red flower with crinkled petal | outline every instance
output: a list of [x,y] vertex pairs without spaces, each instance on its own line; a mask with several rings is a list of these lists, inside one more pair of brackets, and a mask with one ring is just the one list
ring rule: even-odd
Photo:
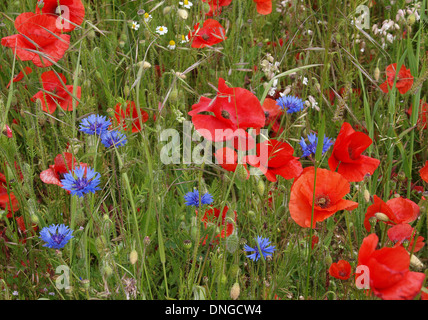
[[[5,175],[1,173],[0,174],[0,208],[4,209],[8,208],[7,218],[11,218],[16,211],[20,209],[20,205],[16,197],[13,192],[8,192],[8,185],[10,186],[11,181],[8,182]],[[18,172],[20,176],[18,177],[22,180],[23,178],[22,173],[20,169],[16,163],[15,162],[15,167]]]
[[338,166],[338,172],[351,182],[358,182],[363,180],[366,174],[372,175],[379,165],[381,161],[361,154],[372,144],[372,140],[369,136],[362,132],[356,132],[349,123],[344,122],[339,133],[334,145],[333,150],[328,162],[330,170],[335,171]]
[[[379,240],[376,234],[371,234],[364,239],[359,251],[358,258],[358,266],[363,266],[368,269],[369,273],[368,278],[370,290],[378,297],[385,300],[411,300],[419,293],[422,287],[425,277],[424,273],[409,271],[410,261],[410,257],[408,253],[403,247],[399,246],[388,248],[387,247],[376,250]],[[356,273],[357,280],[365,273]]]
[[329,269],[329,274],[333,277],[338,279],[345,280],[349,279],[351,275],[351,266],[349,262],[345,260],[340,260],[336,263],[332,263]]
[[32,61],[38,67],[44,68],[50,66],[58,61],[62,58],[69,47],[70,39],[70,35],[62,34],[56,27],[56,18],[46,15],[40,15],[30,12],[25,12],[18,16],[15,21],[15,27],[19,33],[17,34],[2,38],[0,43],[4,46],[12,48],[21,61]]
[[43,0],[44,4],[41,10],[37,5],[36,9],[36,13],[39,14],[41,13],[47,15],[55,17],[56,21],[56,27],[63,32],[69,32],[75,29],[76,25],[80,26],[84,20],[85,12],[84,6],[80,0]]
[[191,47],[194,48],[203,48],[207,46],[212,46],[221,42],[227,39],[225,35],[225,30],[218,21],[211,19],[207,19],[203,24],[203,28],[199,28],[199,23],[194,26],[194,31],[188,32],[188,39],[192,42]]
[[386,68],[386,74],[387,78],[384,83],[379,86],[384,93],[388,93],[391,88],[392,88],[394,84],[395,78],[397,76],[396,87],[400,94],[404,94],[409,91],[413,84],[414,79],[411,74],[410,69],[407,69],[403,64],[397,74],[397,63],[393,63]]
[[230,5],[230,3],[233,1],[231,0],[203,0],[203,2],[208,3],[210,7],[210,11],[205,14],[207,16],[215,16],[220,14],[222,10],[222,7]]
[[405,241],[409,241],[409,244],[407,248],[408,251],[418,252],[424,245],[424,237],[418,236],[415,244],[414,240],[415,236],[415,229],[408,224],[398,224],[388,229],[387,234],[389,239],[395,243],[401,244]]
[[49,169],[45,170],[40,173],[40,179],[45,183],[50,184],[54,184],[62,187],[61,179],[63,174],[67,173],[76,167],[78,163],[74,156],[70,152],[66,152],[57,155],[54,160],[54,165],[49,165]]
[[[417,122],[417,126],[419,130],[427,129],[428,103],[423,101],[424,100],[420,100],[419,109],[419,113]],[[409,109],[406,111],[409,117],[412,115],[412,104]]]
[[246,150],[247,141],[250,149],[252,147],[251,142],[254,143],[254,139],[245,130],[249,128],[259,129],[265,125],[265,118],[263,110],[257,97],[248,90],[241,88],[231,88],[227,86],[224,79],[220,78],[218,84],[218,91],[215,99],[210,99],[205,97],[201,97],[198,103],[192,106],[192,110],[188,113],[191,117],[196,130],[205,138],[211,141],[228,141],[234,139],[240,140],[238,146],[239,150]]
[[[358,203],[353,201],[342,199],[350,192],[350,184],[345,178],[338,173],[326,169],[318,168],[317,170],[315,190],[315,199],[313,211],[313,222],[312,227],[315,227],[316,223],[323,221],[338,211],[343,210],[352,210],[358,207]],[[289,207],[291,218],[302,227],[311,227],[311,222],[314,193],[315,167],[307,167],[299,177],[294,182],[291,188]]]
[[[225,206],[220,217],[220,209],[213,208],[206,210],[204,215],[201,220],[204,224],[205,229],[210,225],[215,225],[213,226],[222,228],[220,232],[214,238],[224,238],[228,237],[233,233],[234,229],[234,225],[232,222],[226,221],[227,213],[229,209],[228,206]],[[237,215],[235,210],[233,213],[233,220],[236,222]],[[202,245],[205,245],[207,239],[209,235],[204,238]],[[218,240],[214,240],[214,242],[218,243]]]
[[[32,98],[32,101],[40,100],[42,107],[43,111],[53,114],[55,111],[58,105],[65,111],[73,111],[73,99],[74,85],[66,85],[66,79],[64,75],[51,70],[51,71],[44,72],[41,76],[41,78],[43,89],[35,94]],[[76,107],[79,103],[78,99],[81,97],[81,88],[82,87],[78,86],[76,92],[76,98],[75,105]]]
[[272,11],[272,0],[253,0],[256,4],[256,9],[259,14],[266,15],[270,14]]
[[274,139],[270,139],[257,144],[256,149],[256,155],[248,155],[242,160],[254,167],[258,167],[270,182],[277,182],[277,174],[285,179],[292,179],[297,177],[302,173],[303,169],[301,163],[298,161],[299,157],[293,156],[294,150],[292,146],[285,142],[282,142]]
[[276,136],[279,131],[280,134],[283,130],[284,129],[280,127],[281,118],[283,114],[283,109],[277,104],[276,100],[268,98],[266,98],[263,103],[262,108],[264,112],[266,120],[266,122],[265,126],[269,127],[270,126],[273,132],[273,136]]
[[134,101],[126,101],[127,105],[125,110],[119,102],[115,107],[115,116],[116,120],[119,125],[123,126],[124,129],[127,129],[127,124],[129,120],[132,124],[131,130],[133,133],[141,131],[141,127],[142,123],[148,121],[149,117],[148,113],[140,108],[141,120],[140,120],[139,113]]
[[26,75],[30,74],[32,72],[32,68],[28,67],[25,67],[24,70],[19,72],[18,75],[15,76],[12,81],[7,84],[6,88],[9,88],[12,82],[15,83],[21,81],[24,77]]
[[425,166],[421,169],[420,169],[419,173],[422,179],[423,180],[428,183],[428,161],[426,161]]
[[376,195],[374,195],[374,203],[368,207],[365,215],[364,224],[365,227],[368,232],[370,231],[370,223],[369,219],[379,212],[385,214],[389,219],[389,221],[383,221],[390,225],[409,223],[413,221],[418,217],[420,213],[420,209],[418,205],[411,200],[400,197],[391,199],[385,202]]

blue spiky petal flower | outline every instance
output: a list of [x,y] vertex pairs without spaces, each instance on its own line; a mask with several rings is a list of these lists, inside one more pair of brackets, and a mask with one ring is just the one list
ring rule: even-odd
[[247,245],[244,246],[244,250],[248,252],[254,252],[246,257],[250,258],[254,261],[258,261],[263,254],[264,259],[265,259],[269,256],[271,257],[273,253],[276,249],[275,250],[275,246],[269,246],[270,242],[268,238],[263,238],[259,236],[258,235],[255,239],[258,245],[254,246],[256,247],[251,247]]
[[102,116],[93,114],[81,120],[81,122],[79,126],[79,130],[87,134],[92,135],[100,135],[108,130],[109,126],[111,125],[111,121],[104,116]]
[[[194,206],[199,207],[199,191],[195,189],[194,191],[191,191],[187,193],[184,197],[187,206]],[[213,202],[213,198],[211,194],[209,193],[205,193],[205,194],[201,196],[201,202],[203,205],[206,204],[210,204]]]
[[276,100],[278,106],[279,105],[282,109],[286,109],[287,114],[288,113],[293,113],[304,110],[304,105],[303,100],[299,98],[291,95],[286,95],[281,97]]
[[127,136],[122,133],[116,130],[111,130],[113,131],[108,131],[103,133],[101,137],[101,141],[106,148],[109,148],[113,146],[116,147],[122,146],[126,144],[127,142]]
[[87,193],[94,192],[101,189],[97,186],[100,182],[100,174],[89,167],[80,166],[72,171],[70,171],[64,175],[64,179],[61,180],[62,188],[68,191],[73,195],[77,195],[79,197],[83,197]]
[[[308,137],[309,144],[306,143],[304,138],[302,136],[299,143],[301,147],[303,152],[302,157],[305,157],[316,153],[318,138],[315,134],[309,134]],[[333,145],[333,141],[329,138],[324,135],[324,139],[323,143],[322,154],[323,154],[328,151],[329,148]]]
[[40,238],[47,243],[43,246],[49,248],[60,249],[64,247],[72,237],[73,230],[69,229],[69,227],[63,224],[59,225],[52,224],[52,225],[48,227],[44,227],[40,232]]

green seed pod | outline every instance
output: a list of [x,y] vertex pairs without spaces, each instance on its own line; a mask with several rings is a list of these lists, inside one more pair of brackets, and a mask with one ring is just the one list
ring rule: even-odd
[[191,240],[184,240],[183,243],[184,247],[186,250],[190,250],[192,246],[192,244]]
[[104,235],[100,235],[102,236],[97,237],[95,241],[95,245],[98,252],[99,253],[101,253],[104,249],[106,246],[106,240]]
[[233,233],[233,234],[226,238],[226,247],[227,251],[233,254],[237,249],[239,245],[239,240],[238,236],[236,232]]
[[239,266],[238,264],[234,264],[230,267],[229,274],[232,278],[236,277],[240,270]]
[[241,181],[245,181],[246,180],[248,176],[248,172],[244,165],[242,164],[238,164],[238,166],[236,168],[237,172],[236,173],[237,178]]
[[92,28],[88,33],[87,36],[89,40],[94,40],[96,36],[95,32]]
[[265,184],[263,180],[261,178],[258,182],[257,186],[257,190],[259,194],[260,195],[264,195],[265,189]]
[[102,274],[108,278],[109,277],[113,274],[113,270],[111,266],[107,263],[104,263],[103,267],[102,268]]
[[179,92],[177,88],[173,88],[170,93],[169,98],[172,102],[177,102],[178,100]]

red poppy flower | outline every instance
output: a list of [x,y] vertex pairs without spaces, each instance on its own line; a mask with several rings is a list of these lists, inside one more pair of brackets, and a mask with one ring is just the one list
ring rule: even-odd
[[[25,66],[24,71],[20,71],[17,76],[14,77],[12,81],[15,83],[21,81],[24,77],[26,75],[30,74],[32,72],[32,68],[28,67],[26,67]],[[7,88],[9,88],[11,84],[11,82],[10,81],[6,87]]]
[[421,300],[428,300],[428,287],[425,288],[426,291],[421,291]]
[[5,126],[2,132],[5,135],[9,138],[12,138],[13,137],[13,133],[11,128],[6,124],[5,125]]
[[425,166],[421,169],[420,169],[419,173],[422,179],[423,180],[428,183],[428,161],[426,161]]
[[[220,78],[218,85],[218,91],[215,99],[210,99],[205,97],[201,97],[198,103],[192,106],[192,110],[188,113],[191,117],[196,130],[205,138],[211,141],[226,141],[234,139],[238,137],[251,140],[251,137],[245,130],[249,128],[260,128],[264,126],[265,122],[265,118],[263,110],[257,97],[248,90],[241,88],[229,88],[226,84],[224,79]],[[241,146],[245,143],[240,143]]]
[[364,225],[367,231],[370,232],[370,224],[369,219],[379,212],[385,214],[389,219],[389,221],[385,221],[386,224],[392,225],[396,224],[409,223],[415,220],[419,216],[420,210],[418,205],[412,201],[401,197],[388,200],[386,203],[376,195],[374,195],[374,203],[367,208],[367,211],[365,216]]
[[366,174],[372,175],[381,162],[379,160],[366,156],[360,154],[371,145],[372,141],[369,136],[362,132],[356,132],[349,123],[344,122],[339,133],[334,145],[332,153],[328,161],[329,167],[334,172],[338,166],[338,172],[344,176],[349,182],[358,182],[363,180]]
[[225,30],[218,21],[212,19],[208,19],[203,23],[203,27],[199,29],[199,23],[194,26],[194,31],[188,33],[188,38],[191,43],[192,48],[203,48],[207,46],[212,46],[221,42],[228,38],[225,35]]
[[74,156],[70,152],[66,152],[57,155],[54,160],[54,165],[49,165],[49,169],[45,170],[40,173],[40,179],[45,183],[50,184],[54,184],[62,187],[62,183],[60,182],[62,175],[68,172],[74,168],[78,163]]
[[264,112],[266,121],[265,126],[271,126],[272,131],[274,132],[273,135],[275,137],[279,130],[280,134],[283,130],[283,128],[280,128],[281,116],[283,115],[283,111],[280,106],[276,103],[276,100],[268,98],[266,98],[263,103],[262,108]]
[[[417,126],[419,130],[422,130],[427,128],[427,123],[428,107],[428,103],[423,101],[424,100],[420,100],[419,113],[417,122]],[[409,106],[411,107],[407,110],[407,113],[410,117],[412,113],[412,106]]]
[[[235,172],[236,169],[238,165],[238,155],[236,151],[235,150],[228,147],[224,147],[217,150],[216,150],[215,154],[214,154],[218,162],[222,168],[228,171]],[[247,172],[247,180],[249,177],[249,172],[245,163],[242,164],[245,168]]]
[[[66,85],[66,79],[64,75],[51,70],[51,71],[44,72],[41,76],[41,78],[43,89],[35,94],[32,98],[32,101],[36,101],[38,98],[41,102],[43,111],[53,114],[55,111],[58,105],[65,111],[73,111],[73,99],[72,95],[74,90],[74,86],[70,85]],[[76,96],[79,100],[81,96],[81,87],[77,86]],[[77,99],[75,102],[75,107],[79,103]]]
[[329,273],[332,277],[343,280],[346,280],[350,278],[352,269],[350,264],[348,261],[344,260],[340,260],[336,263],[332,263],[329,269]]
[[414,241],[415,233],[415,229],[408,224],[398,224],[388,229],[387,234],[389,239],[395,243],[401,244],[405,241],[410,241],[407,249],[409,251],[417,252],[424,246],[423,237],[419,236],[418,237],[415,244]]
[[233,1],[231,0],[204,0],[202,1],[208,3],[210,7],[210,11],[204,15],[208,16],[215,16],[220,14],[222,10],[222,7],[230,5],[230,3]]
[[272,0],[253,0],[256,4],[256,9],[259,14],[266,15],[270,14],[272,11]]
[[[13,192],[8,192],[8,184],[10,189],[10,181],[8,182],[5,175],[1,173],[0,174],[0,208],[4,209],[8,208],[7,218],[11,218],[13,215],[13,213],[20,209],[20,205],[16,197]],[[20,177],[21,181],[23,177],[21,172],[17,165],[18,164],[15,164],[15,168],[19,171]]]
[[[69,32],[75,29],[75,27],[81,25],[84,20],[85,12],[84,6],[80,0],[43,0],[44,4],[41,10],[37,5],[36,9],[36,13],[40,15],[40,13],[55,17],[56,23],[57,28],[63,32]],[[59,16],[63,19],[58,20]]]
[[14,35],[2,38],[1,45],[12,48],[18,57],[23,61],[31,60],[36,66],[44,68],[50,66],[62,58],[69,47],[70,40],[70,36],[65,34],[61,34],[56,27],[56,18],[46,15],[38,15],[31,12],[25,12],[18,16],[15,21],[15,27],[19,34]]
[[115,114],[116,120],[119,125],[123,126],[124,129],[127,129],[127,125],[128,121],[132,122],[132,126],[131,131],[133,133],[141,131],[141,125],[149,119],[148,113],[140,108],[141,120],[140,119],[138,110],[135,104],[135,102],[131,101],[126,101],[127,105],[125,111],[122,107],[121,103],[118,103],[115,107]]
[[18,241],[25,244],[27,239],[27,238],[25,235],[28,233],[33,234],[33,231],[37,231],[38,229],[38,228],[37,224],[32,224],[32,230],[27,230],[25,226],[24,217],[22,216],[16,218],[16,220],[17,224],[20,231],[24,236],[24,237]]
[[[343,197],[349,193],[350,189],[350,184],[345,178],[338,173],[318,167],[317,171],[315,193],[315,203],[313,217],[313,223],[312,227],[315,227],[316,222],[320,222],[331,216],[338,211],[343,210],[352,210],[358,207],[358,203],[353,201],[343,199]],[[291,188],[291,192],[289,205],[289,209],[291,217],[296,223],[303,227],[311,227],[312,206],[314,194],[314,185],[315,167],[309,167],[304,169],[302,174],[294,182]]]
[[[408,253],[403,247],[399,246],[392,248],[384,248],[376,250],[379,240],[376,234],[371,234],[364,239],[359,251],[358,260],[358,266],[364,266],[368,268],[369,272],[369,282],[370,290],[378,297],[385,300],[411,300],[419,293],[422,287],[425,276],[423,273],[409,271],[410,261],[410,257]],[[356,273],[357,279],[361,276],[361,273]]]
[[391,87],[393,87],[395,78],[397,76],[396,87],[400,94],[404,94],[409,91],[413,84],[414,79],[410,72],[410,69],[407,69],[403,64],[397,74],[397,63],[393,63],[386,68],[386,74],[387,78],[385,82],[380,85],[381,90],[385,93],[388,93]]
[[[222,228],[220,232],[214,238],[224,238],[228,237],[233,233],[234,229],[234,225],[232,222],[226,221],[227,214],[229,207],[225,206],[222,213],[220,218],[220,210],[216,208],[206,210],[204,215],[201,220],[204,224],[205,229],[210,225],[213,225],[217,227]],[[237,215],[235,210],[234,212],[233,219],[236,222]],[[203,241],[202,245],[205,245],[207,238],[208,240],[208,234]],[[219,240],[215,241],[216,242]]]
[[276,182],[277,180],[276,176],[279,175],[286,179],[292,179],[298,177],[303,171],[301,163],[297,160],[300,158],[293,156],[294,150],[292,146],[285,142],[281,142],[274,139],[270,139],[257,144],[256,149],[256,155],[248,155],[244,157],[244,161],[254,167],[259,168],[269,181]]

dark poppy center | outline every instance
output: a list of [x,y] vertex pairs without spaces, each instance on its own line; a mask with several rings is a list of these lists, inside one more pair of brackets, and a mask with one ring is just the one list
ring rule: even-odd
[[358,158],[355,154],[354,156],[354,150],[350,147],[348,147],[348,153],[349,155],[352,160],[356,160]]
[[329,207],[331,202],[330,198],[326,195],[320,195],[316,198],[315,203],[316,205],[324,209],[325,208]]
[[270,115],[268,111],[265,111],[264,114],[266,119],[268,119]]
[[227,110],[222,110],[221,114],[223,118],[228,119],[230,119],[230,115],[229,112],[225,111]]
[[346,272],[343,271],[339,271],[339,275],[342,277],[345,277],[347,275]]
[[202,34],[202,36],[201,36],[204,41],[208,41],[210,37],[209,36],[208,34]]

